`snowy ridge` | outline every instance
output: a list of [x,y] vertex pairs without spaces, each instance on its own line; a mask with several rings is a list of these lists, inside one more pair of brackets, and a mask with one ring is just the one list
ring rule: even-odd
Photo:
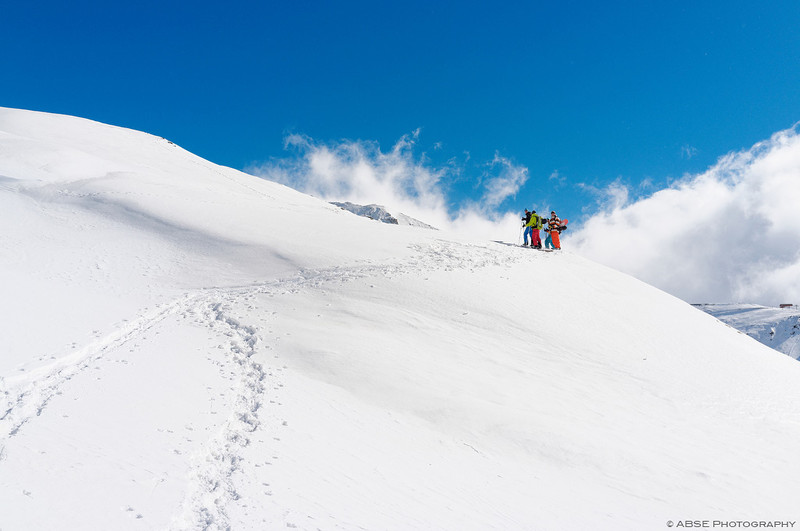
[[666,521],[697,517],[731,520],[795,519],[800,466],[794,446],[800,438],[800,365],[694,308],[647,285],[569,253],[533,253],[517,246],[461,239],[444,232],[369,223],[324,202],[201,159],[157,137],[68,117],[0,109],[0,264],[6,304],[0,308],[0,321],[9,333],[0,334],[0,528],[5,529],[664,529]]
[[330,202],[334,205],[360,216],[390,224],[420,227],[428,229],[437,230],[436,228],[404,214],[400,213],[396,217],[389,213],[384,206],[372,204],[370,205],[359,205],[349,202]]

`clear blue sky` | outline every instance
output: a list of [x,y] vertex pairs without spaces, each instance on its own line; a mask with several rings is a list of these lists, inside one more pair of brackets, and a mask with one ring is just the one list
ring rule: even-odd
[[[496,152],[529,169],[531,179],[504,207],[516,210],[543,199],[566,215],[594,201],[580,182],[600,187],[618,178],[632,186],[648,178],[658,187],[683,174],[702,171],[727,152],[747,148],[800,120],[800,2],[796,0],[751,2],[738,0],[653,2],[631,1],[487,2],[461,1],[351,2],[347,1],[159,2],[5,1],[0,9],[0,105],[74,115],[161,135],[208,160],[241,169],[255,162],[288,155],[282,142],[287,133],[301,133],[321,142],[354,139],[377,141],[386,151],[403,135],[421,128],[420,146],[435,167],[456,156],[465,166],[464,174],[449,187],[452,204],[477,195],[474,184]],[[547,178],[556,170],[563,183]]]

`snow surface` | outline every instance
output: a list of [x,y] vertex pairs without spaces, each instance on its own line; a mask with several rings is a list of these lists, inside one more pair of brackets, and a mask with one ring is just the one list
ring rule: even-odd
[[569,253],[544,253],[507,244],[460,239],[447,233],[376,223],[292,190],[200,159],[162,138],[70,117],[0,108],[0,265],[3,271],[0,347],[0,526],[1,530],[168,529],[664,529],[669,519],[800,520],[797,495],[800,484],[800,365],[681,301],[632,278]]
[[782,308],[768,307],[751,304],[697,304],[699,308],[736,329],[745,333],[758,341],[795,359],[800,359],[800,311],[796,308]]

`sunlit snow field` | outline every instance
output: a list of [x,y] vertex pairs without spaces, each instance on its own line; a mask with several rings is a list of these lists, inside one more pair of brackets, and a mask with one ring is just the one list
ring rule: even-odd
[[0,530],[165,529],[664,529],[669,519],[799,520],[800,364],[677,299],[628,276],[565,251],[549,253],[417,227],[390,225],[362,218],[292,189],[204,161],[162,138],[74,118],[0,108],[0,324]]

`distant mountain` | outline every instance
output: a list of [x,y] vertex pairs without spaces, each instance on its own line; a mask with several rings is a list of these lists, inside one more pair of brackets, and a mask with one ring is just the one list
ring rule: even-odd
[[330,202],[332,204],[357,215],[390,224],[412,226],[435,230],[439,230],[434,227],[404,214],[399,213],[396,217],[389,213],[384,206],[375,204],[365,205],[359,205],[349,202]]
[[800,311],[797,307],[791,308],[781,308],[767,307],[751,304],[697,304],[696,306],[734,328],[752,337],[758,341],[795,359],[800,359]]

